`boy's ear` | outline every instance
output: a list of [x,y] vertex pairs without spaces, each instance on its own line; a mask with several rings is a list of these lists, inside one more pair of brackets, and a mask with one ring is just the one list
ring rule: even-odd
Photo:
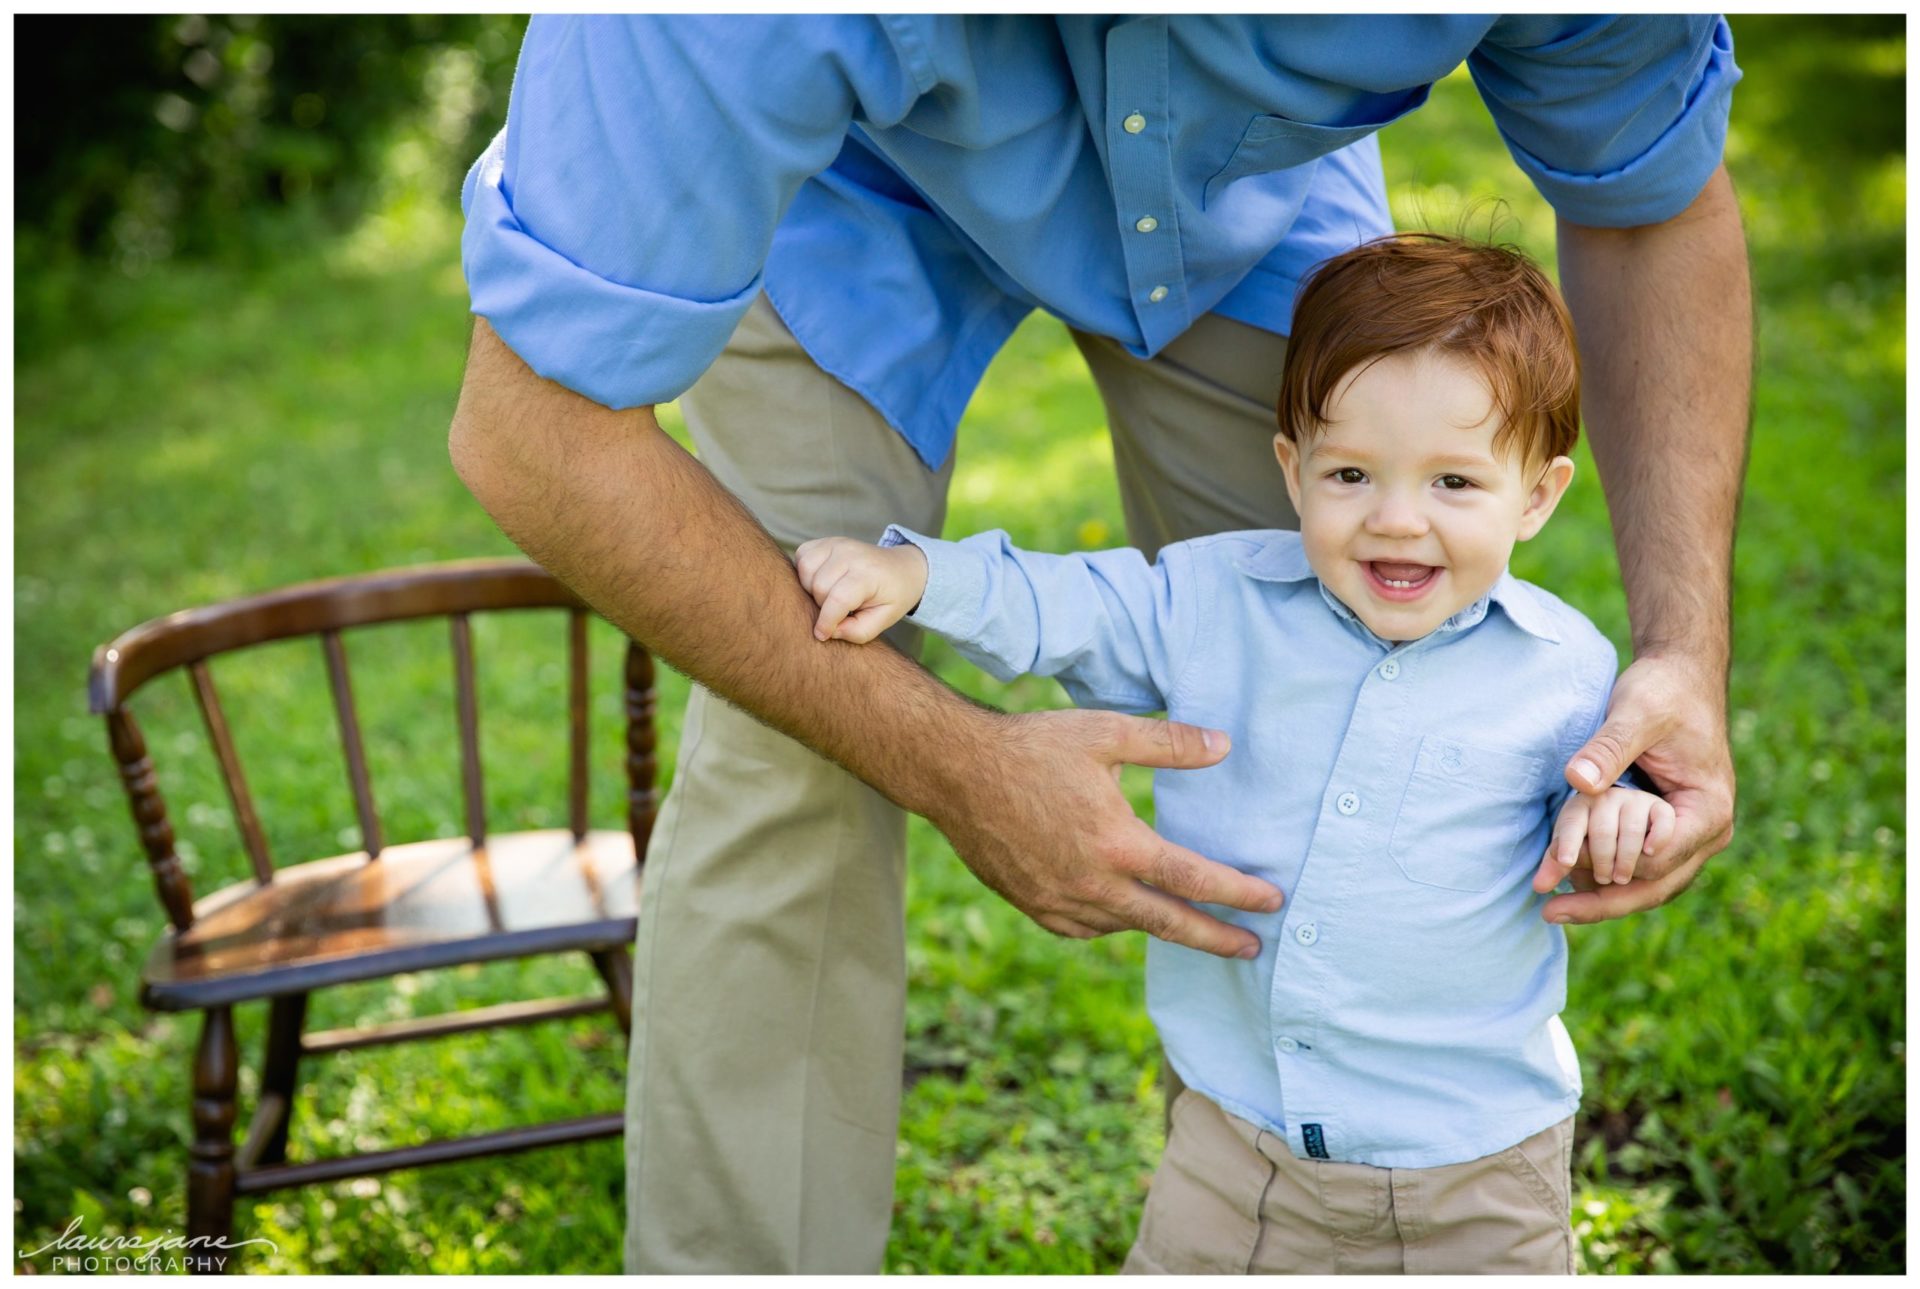
[[1300,497],[1299,475],[1300,450],[1297,444],[1283,434],[1276,432],[1274,442],[1276,456],[1282,469],[1289,498],[1297,515],[1299,509]]
[[1529,540],[1542,529],[1557,507],[1572,479],[1575,469],[1574,462],[1567,456],[1556,456],[1546,467],[1545,472],[1533,488],[1521,517],[1517,536],[1520,541]]

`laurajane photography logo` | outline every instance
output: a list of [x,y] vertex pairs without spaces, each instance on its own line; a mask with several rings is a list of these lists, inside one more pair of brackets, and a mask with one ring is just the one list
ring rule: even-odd
[[89,1236],[82,1231],[83,1217],[75,1216],[60,1236],[36,1249],[18,1251],[16,1264],[27,1263],[35,1270],[44,1269],[59,1272],[112,1273],[177,1273],[207,1262],[226,1267],[234,1250],[259,1244],[277,1253],[277,1243],[263,1237],[234,1242],[219,1237],[166,1235],[143,1239],[137,1236]]

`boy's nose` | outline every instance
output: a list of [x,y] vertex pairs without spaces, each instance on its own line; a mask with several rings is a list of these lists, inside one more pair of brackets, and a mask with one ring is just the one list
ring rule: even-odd
[[1390,494],[1382,496],[1368,517],[1368,530],[1376,536],[1423,536],[1428,526],[1424,515],[1418,506],[1406,498]]

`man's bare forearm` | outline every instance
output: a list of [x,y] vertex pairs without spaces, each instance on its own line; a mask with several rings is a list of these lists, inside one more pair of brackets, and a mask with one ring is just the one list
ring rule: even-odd
[[1731,182],[1722,166],[1688,210],[1662,224],[1618,231],[1560,223],[1560,268],[1565,294],[1576,325],[1583,369],[1584,417],[1611,513],[1637,656],[1684,655],[1709,668],[1723,685],[1729,656],[1732,543],[1747,450],[1752,368],[1752,309],[1745,244]]
[[477,318],[468,369],[450,436],[450,453],[462,479],[509,537],[627,633],[717,693],[853,771],[902,806],[923,812],[942,797],[959,748],[980,747],[987,716],[895,650],[813,639],[815,607],[775,542],[730,493],[658,427],[651,407],[614,412],[531,372],[482,319]]

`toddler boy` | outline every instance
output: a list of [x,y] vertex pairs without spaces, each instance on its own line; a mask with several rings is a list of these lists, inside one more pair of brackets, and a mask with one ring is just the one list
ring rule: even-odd
[[1167,546],[1152,565],[1131,548],[1057,557],[1018,550],[998,531],[950,544],[891,526],[877,547],[839,537],[806,543],[795,554],[800,579],[821,606],[816,637],[866,642],[903,617],[942,634],[993,675],[1055,674],[1077,704],[1167,716],[1230,733],[1234,752],[1214,767],[1155,776],[1156,824],[1167,839],[1276,884],[1288,899],[1271,915],[1207,907],[1260,937],[1257,957],[1231,961],[1154,939],[1148,947],[1148,1006],[1183,1090],[1126,1270],[1144,1272],[1572,1272],[1570,1152],[1581,1074],[1563,1023],[1567,941],[1539,908],[1577,862],[1591,862],[1595,883],[1623,882],[1671,836],[1673,811],[1658,797],[1620,786],[1593,797],[1571,793],[1560,769],[1601,723],[1617,668],[1613,647],[1576,609],[1506,572],[1511,549],[1546,524],[1572,477],[1580,382],[1570,319],[1544,274],[1517,252],[1431,235],[1396,235],[1325,263],[1301,295],[1283,371],[1275,448],[1301,530],[1228,533]]

